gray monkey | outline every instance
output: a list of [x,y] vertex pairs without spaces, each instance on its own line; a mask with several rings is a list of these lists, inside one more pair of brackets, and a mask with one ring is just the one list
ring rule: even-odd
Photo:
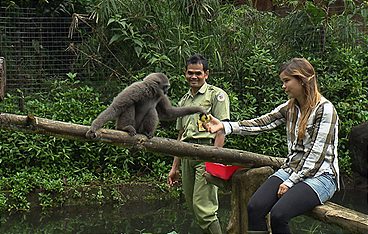
[[159,120],[173,120],[179,117],[196,113],[206,113],[205,109],[201,107],[173,107],[167,95],[170,84],[167,76],[161,73],[151,73],[141,81],[136,82],[127,87],[116,96],[110,106],[98,115],[96,119],[92,123],[90,129],[86,132],[86,137],[91,138],[97,137],[96,131],[102,127],[107,121],[116,120],[116,129],[128,132],[131,137],[137,134],[137,133],[146,135],[148,138],[152,138],[158,124]]

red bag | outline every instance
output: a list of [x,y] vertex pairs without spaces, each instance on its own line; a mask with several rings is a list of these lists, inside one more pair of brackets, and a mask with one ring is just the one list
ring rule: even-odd
[[241,166],[231,165],[225,165],[220,163],[206,162],[205,163],[206,171],[212,175],[220,178],[224,180],[229,180],[235,171],[242,167]]

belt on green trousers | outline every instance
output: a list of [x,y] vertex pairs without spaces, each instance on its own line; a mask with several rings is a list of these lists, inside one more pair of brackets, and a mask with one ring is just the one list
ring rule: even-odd
[[190,139],[185,139],[184,142],[186,142],[198,144],[213,145],[214,139],[210,138],[188,138]]

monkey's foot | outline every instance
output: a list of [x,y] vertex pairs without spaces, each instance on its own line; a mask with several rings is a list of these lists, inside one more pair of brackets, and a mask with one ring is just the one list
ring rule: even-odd
[[133,126],[129,125],[125,127],[120,130],[125,131],[131,136],[135,136],[137,134],[136,130]]
[[135,132],[129,132],[127,133],[131,136],[134,136],[138,134],[134,131]]
[[154,134],[153,136],[153,133],[149,133],[145,132],[144,135],[148,137],[146,138],[150,138],[149,139],[153,138]]
[[88,130],[86,133],[86,137],[90,139],[98,138],[97,137],[97,133],[96,132],[92,130]]

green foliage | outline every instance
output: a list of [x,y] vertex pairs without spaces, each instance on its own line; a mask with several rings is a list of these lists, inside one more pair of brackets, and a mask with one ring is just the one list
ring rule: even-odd
[[355,48],[331,48],[326,60],[318,59],[311,60],[315,66],[318,74],[321,86],[322,94],[334,103],[340,118],[340,128],[339,132],[340,142],[339,146],[340,166],[344,172],[351,173],[351,160],[349,154],[348,140],[351,128],[364,122],[368,121],[368,70],[367,65],[368,58],[366,48],[358,46]]
[[[31,113],[40,117],[87,125],[98,115],[121,89],[155,71],[165,72],[171,80],[169,95],[174,106],[188,89],[183,71],[187,57],[196,52],[204,54],[209,59],[210,75],[208,82],[224,89],[229,95],[231,102],[231,119],[236,120],[252,118],[268,112],[288,99],[282,90],[278,75],[278,65],[293,57],[304,57],[310,60],[316,69],[322,95],[333,102],[340,116],[339,147],[340,168],[346,173],[351,172],[348,136],[352,127],[368,120],[368,60],[367,35],[362,29],[367,26],[367,5],[347,1],[345,11],[338,14],[329,14],[331,0],[315,4],[310,1],[303,5],[298,1],[277,1],[278,4],[291,6],[287,15],[280,17],[270,12],[259,12],[247,5],[237,6],[220,1],[191,1],[147,0],[144,4],[137,0],[84,1],[83,8],[94,22],[90,24],[94,33],[80,29],[83,40],[82,45],[76,45],[76,50],[79,54],[77,66],[83,67],[94,83],[88,86],[77,81],[87,74],[71,71],[67,74],[68,80],[53,83],[49,93],[24,97],[22,91],[10,94],[0,104],[1,111],[19,114]],[[136,175],[143,180],[153,175],[155,180],[164,183],[173,158],[148,152],[142,152],[94,143],[75,142],[71,140],[0,130],[0,190],[11,191],[9,196],[0,196],[0,209],[28,209],[30,205],[26,196],[29,192],[39,190],[39,200],[44,208],[63,202],[63,198],[55,194],[66,192],[65,187],[71,187],[70,196],[80,197],[82,193],[75,188],[87,184],[116,183]],[[263,154],[284,157],[287,153],[284,127],[274,131],[256,136],[229,136],[225,147],[241,149]],[[176,139],[175,122],[162,122],[156,132],[157,136]],[[94,193],[93,199],[100,202],[109,195],[102,191]],[[124,200],[116,190],[110,193],[115,200]],[[64,7],[69,11],[73,1],[64,1]],[[105,127],[113,127],[112,122]],[[117,82],[111,77],[118,77]],[[21,105],[24,101],[24,111]]]
[[[0,197],[1,209],[14,210],[28,210],[31,204],[28,195],[33,192],[37,191],[40,204],[44,208],[63,203],[66,198],[62,196],[66,187],[77,188],[81,186],[96,183],[105,184],[116,183],[129,178],[134,174],[158,174],[162,176],[163,171],[162,166],[166,163],[161,163],[154,154],[132,152],[128,149],[99,143],[81,142],[48,136],[27,134],[19,132],[1,130],[0,139],[1,143],[0,148],[0,191],[8,191],[6,197]],[[106,107],[100,100],[100,96],[93,88],[68,81],[56,81],[49,92],[33,97],[25,97],[25,112],[17,111],[18,96],[9,94],[0,105],[1,110],[11,113],[24,114],[31,112],[34,116],[87,125]],[[99,192],[92,198],[100,202],[104,195]],[[112,122],[105,127],[113,127]],[[151,162],[157,163],[151,166]]]
[[200,1],[190,0],[184,0],[182,1],[173,1],[173,7],[179,11],[180,21],[186,23],[195,29],[200,30],[205,28],[208,21],[213,21],[216,16],[219,6],[219,0],[204,0]]

